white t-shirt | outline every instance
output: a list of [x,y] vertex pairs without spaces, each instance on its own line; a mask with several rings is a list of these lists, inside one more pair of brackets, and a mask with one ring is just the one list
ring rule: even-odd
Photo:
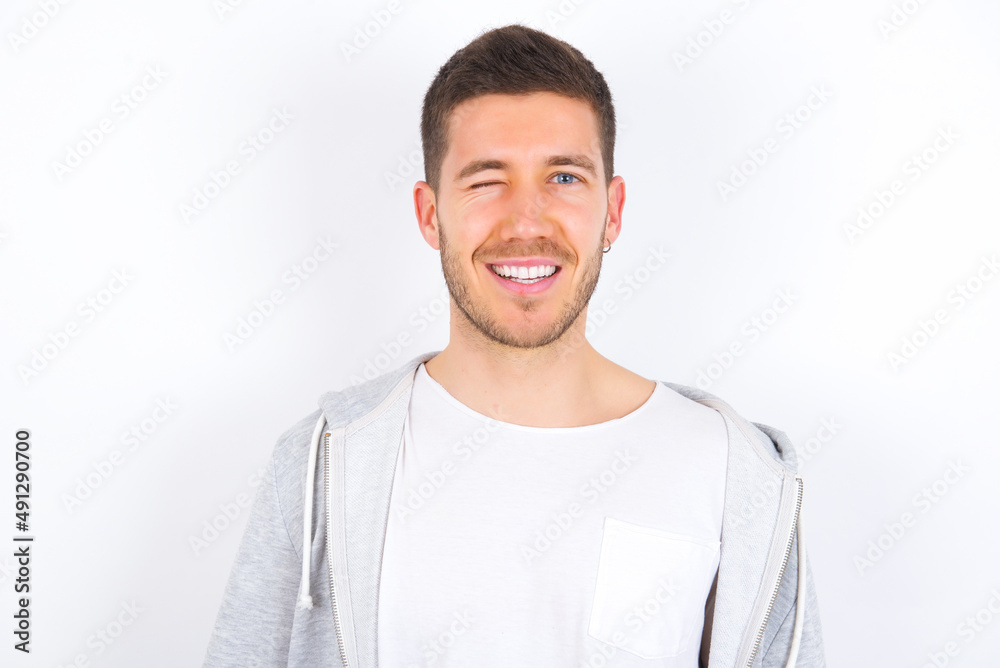
[[718,569],[727,458],[727,430],[720,414],[658,383],[650,398],[631,414],[599,424],[564,428],[527,427],[493,420],[458,402],[419,365],[392,483],[389,518],[381,568],[378,614],[378,664],[393,668],[458,666],[501,667],[663,666],[697,668],[707,595]]

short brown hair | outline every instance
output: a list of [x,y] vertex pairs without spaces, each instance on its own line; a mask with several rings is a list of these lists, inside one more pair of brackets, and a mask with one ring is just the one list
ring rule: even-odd
[[616,129],[615,114],[610,90],[603,76],[581,52],[570,44],[537,30],[518,24],[512,24],[485,32],[457,52],[442,66],[425,94],[421,120],[421,134],[426,180],[434,191],[438,191],[443,160],[447,150],[449,117],[453,109],[464,101],[485,94],[525,94],[543,91],[553,92],[588,102],[597,115],[600,149],[607,184],[614,177],[613,158]]

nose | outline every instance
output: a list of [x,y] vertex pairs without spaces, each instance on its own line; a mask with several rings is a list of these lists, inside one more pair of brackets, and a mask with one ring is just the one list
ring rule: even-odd
[[553,198],[544,188],[531,184],[522,183],[511,192],[510,199],[511,208],[501,234],[504,240],[523,238],[551,237],[553,230],[553,222],[550,216],[550,205]]

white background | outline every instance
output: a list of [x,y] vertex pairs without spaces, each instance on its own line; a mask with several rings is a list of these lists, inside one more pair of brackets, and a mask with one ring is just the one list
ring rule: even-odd
[[[973,629],[963,621],[1000,599],[997,528],[999,459],[996,427],[1000,282],[982,264],[1000,252],[997,195],[1000,101],[999,5],[985,0],[906,2],[885,0],[803,3],[781,0],[694,2],[407,2],[350,58],[343,51],[387,4],[246,0],[232,7],[208,0],[163,3],[90,0],[65,4],[7,1],[0,13],[0,333],[3,448],[0,503],[0,664],[63,667],[82,654],[95,666],[199,666],[248,511],[240,507],[280,433],[316,408],[318,395],[447,343],[447,317],[421,317],[442,311],[440,262],[417,233],[410,189],[423,174],[418,148],[422,95],[446,58],[485,29],[520,20],[579,47],[607,77],[620,123],[614,170],[627,184],[623,232],[606,261],[592,306],[612,300],[616,311],[592,327],[591,341],[603,354],[646,377],[691,384],[736,341],[744,348],[708,387],[749,419],[779,427],[804,451],[804,530],[818,590],[830,666],[920,666],[952,640],[961,652],[948,665],[986,667],[1000,658],[1000,620]],[[24,657],[13,646],[14,433],[32,431],[32,654]],[[771,137],[778,149],[724,200],[718,187]],[[195,216],[181,213],[231,159],[241,168]],[[226,340],[275,289],[284,299],[236,346]],[[857,562],[906,511],[916,520],[867,567]],[[96,639],[132,601],[142,612],[109,646]],[[773,320],[768,309],[783,289],[794,295],[793,306]],[[321,238],[339,246],[324,263],[307,261]],[[642,269],[653,246],[672,255],[653,273]],[[860,206],[881,213],[849,240]],[[278,133],[263,133],[276,109],[293,117]],[[282,278],[303,262],[314,271],[298,286]],[[249,161],[245,141],[257,132],[270,141]],[[886,210],[876,205],[895,179],[903,189]],[[743,327],[756,316],[771,322],[753,341]],[[914,180],[911,160],[925,152],[935,161]],[[112,127],[95,147],[85,145],[104,118]],[[919,329],[940,310],[945,321],[927,337]],[[952,484],[940,482],[952,462],[965,470]],[[797,111],[801,120],[791,134],[778,125]],[[82,144],[76,168],[58,168]],[[814,86],[831,94],[807,107]],[[972,300],[958,299],[955,286],[968,284]],[[903,358],[903,339],[921,344]],[[914,499],[927,487],[935,502]]]

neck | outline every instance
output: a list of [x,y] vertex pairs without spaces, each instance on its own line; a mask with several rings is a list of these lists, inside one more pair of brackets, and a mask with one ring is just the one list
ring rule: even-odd
[[559,339],[544,347],[525,349],[504,346],[486,338],[472,326],[473,332],[463,332],[456,313],[452,312],[450,341],[445,349],[425,364],[428,374],[458,400],[474,410],[504,422],[534,427],[568,427],[595,424],[627,414],[642,404],[652,391],[652,384],[620,367],[598,353],[585,338],[584,332],[586,310]]

